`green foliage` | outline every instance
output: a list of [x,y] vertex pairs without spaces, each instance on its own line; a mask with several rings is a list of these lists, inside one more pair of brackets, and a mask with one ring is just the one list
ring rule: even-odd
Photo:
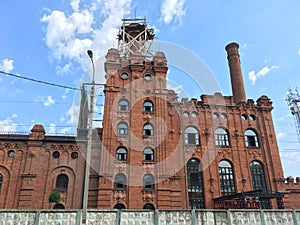
[[53,202],[58,203],[59,203],[61,199],[60,193],[58,191],[54,191],[52,192],[51,192],[48,199],[50,203],[55,203]]

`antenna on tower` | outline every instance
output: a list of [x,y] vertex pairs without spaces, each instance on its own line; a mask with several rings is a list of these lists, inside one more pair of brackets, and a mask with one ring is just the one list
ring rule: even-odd
[[295,92],[292,92],[291,88],[289,88],[286,95],[286,100],[289,107],[290,105],[290,110],[292,115],[293,115],[296,128],[299,143],[300,145],[300,95],[297,87],[295,90]]

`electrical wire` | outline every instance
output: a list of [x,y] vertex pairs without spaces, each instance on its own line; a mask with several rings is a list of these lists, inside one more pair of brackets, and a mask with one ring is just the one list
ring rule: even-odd
[[79,88],[77,88],[64,85],[57,84],[45,81],[35,79],[14,74],[2,71],[0,71],[0,73],[10,76],[22,79],[27,80],[34,82],[40,83],[42,84],[49,85],[62,88],[73,90],[82,90]]

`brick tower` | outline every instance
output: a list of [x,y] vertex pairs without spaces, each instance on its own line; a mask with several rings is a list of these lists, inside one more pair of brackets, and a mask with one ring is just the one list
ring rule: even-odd
[[256,205],[250,201],[253,207],[283,208],[283,174],[271,113],[272,103],[268,97],[262,96],[255,102],[246,98],[237,43],[232,43],[226,46],[233,96],[223,96],[219,93],[212,95],[202,95],[200,100],[194,99],[183,99],[179,101],[175,92],[166,88],[167,60],[163,52],[148,51],[154,38],[154,31],[148,28],[145,20],[124,20],[119,33],[119,49],[110,49],[106,56],[105,68],[106,74],[105,101],[102,136],[97,207],[102,208],[169,208],[173,209],[192,208],[222,208],[225,201],[235,201],[241,208],[245,208],[246,199],[256,199]]

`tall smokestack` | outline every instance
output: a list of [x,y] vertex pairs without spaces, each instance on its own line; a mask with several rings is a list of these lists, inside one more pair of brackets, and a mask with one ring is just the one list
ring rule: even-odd
[[242,102],[246,102],[246,96],[245,91],[242,74],[240,62],[240,56],[238,51],[239,47],[240,46],[236,43],[231,43],[226,46],[227,56],[230,72],[231,81],[232,89],[232,93],[234,98],[234,102],[237,104]]

